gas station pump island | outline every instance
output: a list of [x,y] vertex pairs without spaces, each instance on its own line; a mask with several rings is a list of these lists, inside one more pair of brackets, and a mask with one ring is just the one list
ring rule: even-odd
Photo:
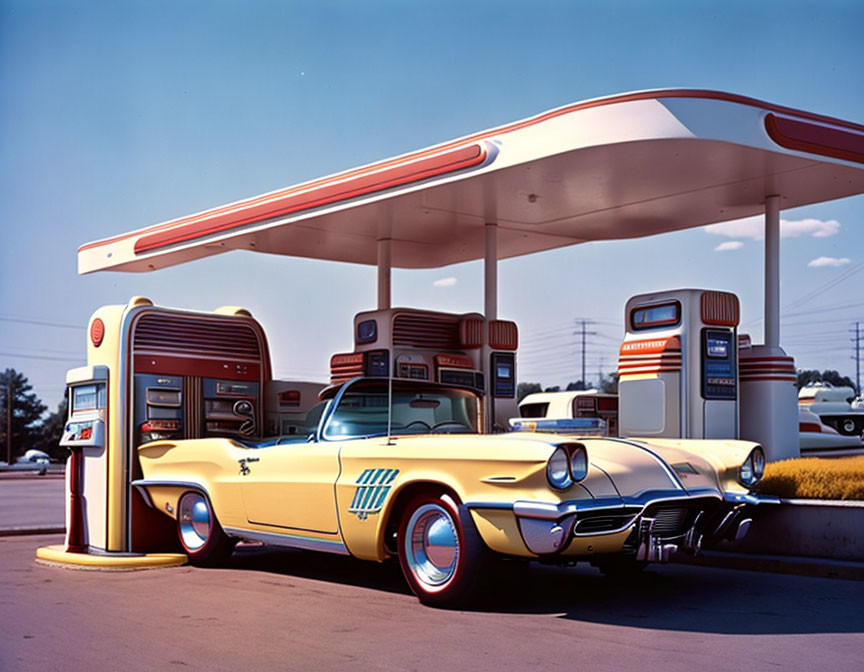
[[[378,267],[378,309],[356,315],[353,326],[354,350],[331,358],[331,384],[344,382],[358,375],[457,384],[483,393],[485,432],[502,430],[516,414],[518,325],[497,317],[497,260],[590,241],[641,237],[761,214],[765,217],[765,343],[738,352],[739,299],[721,287],[644,292],[627,301],[620,359],[620,436],[690,439],[745,439],[761,443],[770,461],[798,456],[794,363],[779,346],[779,210],[864,193],[864,126],[731,94],[697,90],[660,90],[589,100],[413,153],[82,246],[78,253],[79,272],[114,271],[145,272],[236,249],[373,265]],[[142,477],[136,448],[152,440],[305,434],[321,411],[320,384],[273,380],[265,330],[244,308],[224,307],[210,313],[165,309],[137,296],[126,305],[100,307],[89,321],[87,366],[68,372],[69,419],[62,443],[71,449],[66,551],[101,559],[147,554],[166,565],[183,559],[169,519],[148,506],[148,493],[134,484]],[[485,260],[484,312],[459,315],[390,306],[391,268],[433,268],[476,259]]]

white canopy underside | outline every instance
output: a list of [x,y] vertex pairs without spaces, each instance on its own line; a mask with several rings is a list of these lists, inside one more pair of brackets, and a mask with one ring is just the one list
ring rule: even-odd
[[[101,270],[148,271],[235,249],[375,265],[379,239],[392,239],[392,266],[406,268],[430,268],[484,258],[484,224],[498,225],[498,258],[507,258],[588,241],[640,237],[762,214],[766,195],[780,195],[783,209],[864,193],[864,163],[851,160],[780,146],[765,129],[768,115],[803,120],[817,132],[836,130],[855,151],[864,131],[856,125],[792,111],[725,94],[653,92],[579,104],[416,153],[88,245],[79,249],[79,273]],[[452,163],[467,155],[467,165]],[[262,204],[272,203],[273,217]]]

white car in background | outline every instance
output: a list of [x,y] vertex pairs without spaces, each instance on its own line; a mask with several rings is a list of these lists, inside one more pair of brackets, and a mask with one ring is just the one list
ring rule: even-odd
[[46,475],[50,461],[50,456],[46,453],[42,451],[34,449],[29,449],[23,456],[19,458],[11,465],[4,462],[0,462],[0,471],[36,471],[40,475]]
[[861,436],[842,434],[833,427],[823,422],[820,416],[803,406],[799,406],[799,432],[800,448],[802,456],[813,455],[831,456],[835,455],[856,454],[864,449],[864,443]]
[[596,419],[604,421],[601,431],[604,436],[618,437],[618,394],[602,393],[595,389],[589,390],[534,393],[525,396],[519,403],[519,417],[510,421],[511,426],[515,426],[518,421],[529,419],[569,420],[574,419]]
[[[841,400],[839,395],[851,396],[851,388],[833,388],[827,384],[819,384],[820,396],[810,404],[799,405],[799,441],[802,456],[813,455],[831,456],[840,455],[853,455],[864,451],[864,437],[859,433],[842,433],[810,409],[833,411],[837,413],[846,412],[844,418],[848,421],[850,403],[845,398]],[[519,404],[520,418],[510,420],[515,428],[518,423],[532,420],[566,420],[581,418],[602,418],[605,422],[605,431],[601,429],[601,433],[610,436],[617,436],[617,395],[600,393],[596,390],[582,391],[563,391],[528,394]],[[851,411],[860,413],[860,418],[864,418],[864,403],[860,409]],[[833,394],[838,398],[822,399],[825,394]],[[556,431],[550,427],[543,426],[544,431]]]

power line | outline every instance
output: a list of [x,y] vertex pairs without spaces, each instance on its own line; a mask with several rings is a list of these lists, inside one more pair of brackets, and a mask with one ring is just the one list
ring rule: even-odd
[[782,308],[786,309],[794,308],[802,305],[817,297],[828,290],[839,284],[864,268],[864,262],[854,265],[837,276],[827,281],[807,294],[791,302]]
[[[37,354],[45,353],[59,355],[68,355],[74,357],[78,357],[82,356],[81,351],[75,351],[61,350],[49,348],[38,348],[23,348],[24,353]],[[13,344],[2,344],[2,347],[9,347],[18,350],[23,349]]]
[[0,316],[0,321],[35,325],[80,330],[85,331],[86,327],[79,325],[75,325],[45,321],[19,318],[13,318]]
[[[522,336],[522,341],[530,340],[550,332],[567,332],[571,330],[573,326],[571,322],[570,324],[561,324],[551,325],[548,327],[537,331],[525,332]],[[591,319],[591,323],[602,325],[623,328],[623,321],[612,321],[595,319]]]
[[85,358],[81,357],[55,357],[19,354],[4,352],[0,352],[0,356],[29,359],[66,362],[76,362],[85,361]]
[[[842,275],[836,276],[811,292],[810,294],[802,296],[783,306],[782,310],[785,311],[791,308],[796,308],[837,285],[864,268],[864,263],[853,266],[842,273]],[[823,307],[809,310],[794,312],[784,312],[781,316],[781,321],[791,317],[811,316],[816,314],[838,310],[846,310],[862,306],[864,303],[860,302],[844,304]],[[752,320],[743,326],[750,326],[763,321],[764,315]]]

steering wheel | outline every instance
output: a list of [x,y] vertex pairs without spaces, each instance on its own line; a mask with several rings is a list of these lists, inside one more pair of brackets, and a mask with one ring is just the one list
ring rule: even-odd
[[445,426],[454,426],[454,427],[467,429],[469,431],[473,431],[471,427],[466,424],[456,421],[451,420],[440,422],[431,427],[431,430],[434,431],[439,428]]
[[415,425],[421,426],[427,430],[431,430],[432,429],[429,424],[424,421],[420,420],[416,420],[409,423],[405,426],[405,430]]

